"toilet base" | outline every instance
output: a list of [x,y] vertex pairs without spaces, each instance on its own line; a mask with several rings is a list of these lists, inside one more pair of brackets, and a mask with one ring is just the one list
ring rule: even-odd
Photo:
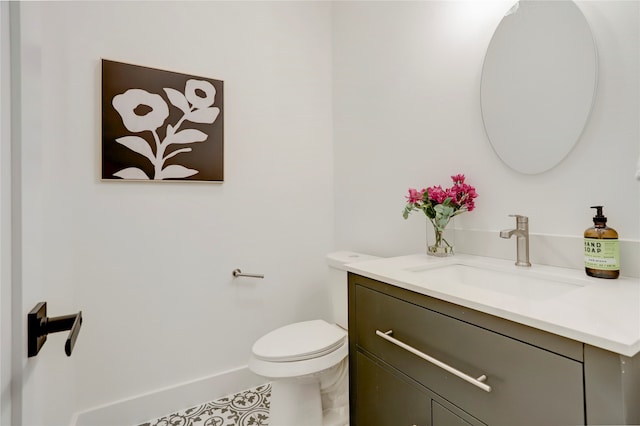
[[272,386],[269,421],[269,426],[322,426],[322,407],[321,400],[320,385],[317,380],[311,380],[306,383],[302,380],[290,379],[288,380],[277,380],[272,382]]
[[269,425],[274,426],[349,426],[348,358],[345,358],[338,364],[328,369],[318,373],[293,378],[274,380],[272,384]]

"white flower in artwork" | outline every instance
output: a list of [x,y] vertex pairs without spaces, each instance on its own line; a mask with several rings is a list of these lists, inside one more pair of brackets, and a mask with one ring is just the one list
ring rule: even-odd
[[152,94],[142,89],[129,89],[124,94],[116,95],[113,99],[112,104],[122,118],[125,126],[130,132],[154,131],[164,124],[164,122],[169,115],[168,106],[162,97],[156,94]]
[[[154,180],[161,180],[171,178],[185,178],[197,174],[198,170],[188,168],[175,164],[164,166],[167,160],[179,154],[193,151],[188,147],[177,149],[167,154],[167,148],[174,144],[189,144],[207,141],[208,135],[197,129],[180,129],[185,121],[208,124],[214,123],[220,112],[219,107],[212,107],[216,93],[215,87],[207,81],[191,79],[187,81],[184,94],[172,88],[163,88],[171,104],[183,112],[183,116],[173,125],[167,124],[164,140],[160,140],[157,130],[163,126],[169,114],[168,105],[160,95],[150,93],[142,89],[128,89],[125,93],[114,96],[112,104],[121,117],[125,126],[130,132],[137,133],[148,131],[152,133],[155,149],[155,153],[149,142],[142,137],[130,135],[117,138],[117,142],[150,160],[154,167]],[[114,176],[126,179],[150,179],[143,170],[136,167],[130,167],[117,171]]]
[[[192,104],[194,108],[206,108],[214,104],[216,92],[215,87],[209,82],[201,80],[190,80],[186,82],[185,93],[185,98]],[[204,97],[200,96],[198,91],[202,91],[205,95]]]

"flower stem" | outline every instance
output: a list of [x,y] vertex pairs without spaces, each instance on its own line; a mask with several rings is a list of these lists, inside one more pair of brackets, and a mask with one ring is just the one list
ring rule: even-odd
[[162,143],[159,139],[159,137],[156,130],[151,130],[155,142],[156,148],[155,159],[153,163],[154,167],[154,180],[159,180],[159,176],[161,175],[161,172],[164,161],[163,162],[164,151],[164,147]]

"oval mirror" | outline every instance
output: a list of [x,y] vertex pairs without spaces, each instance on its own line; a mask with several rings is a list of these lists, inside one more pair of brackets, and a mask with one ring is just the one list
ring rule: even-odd
[[566,157],[580,137],[589,117],[595,94],[597,75],[597,55],[591,31],[583,14],[572,1],[546,1],[522,0],[515,4],[502,19],[492,38],[485,57],[481,80],[481,108],[485,130],[493,148],[502,161],[514,170],[527,174],[536,174],[551,169]]

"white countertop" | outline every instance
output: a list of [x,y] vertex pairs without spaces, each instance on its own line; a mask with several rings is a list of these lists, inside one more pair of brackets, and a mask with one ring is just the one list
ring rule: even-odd
[[[460,254],[445,258],[430,257],[425,253],[353,263],[346,266],[348,271],[406,289],[539,329],[630,357],[640,352],[640,278],[620,277],[614,280],[588,277],[583,270],[577,270],[538,265],[527,268],[516,267],[512,261]],[[449,265],[465,265],[452,274],[442,273],[441,267]],[[469,277],[477,277],[479,286],[470,283]]]

